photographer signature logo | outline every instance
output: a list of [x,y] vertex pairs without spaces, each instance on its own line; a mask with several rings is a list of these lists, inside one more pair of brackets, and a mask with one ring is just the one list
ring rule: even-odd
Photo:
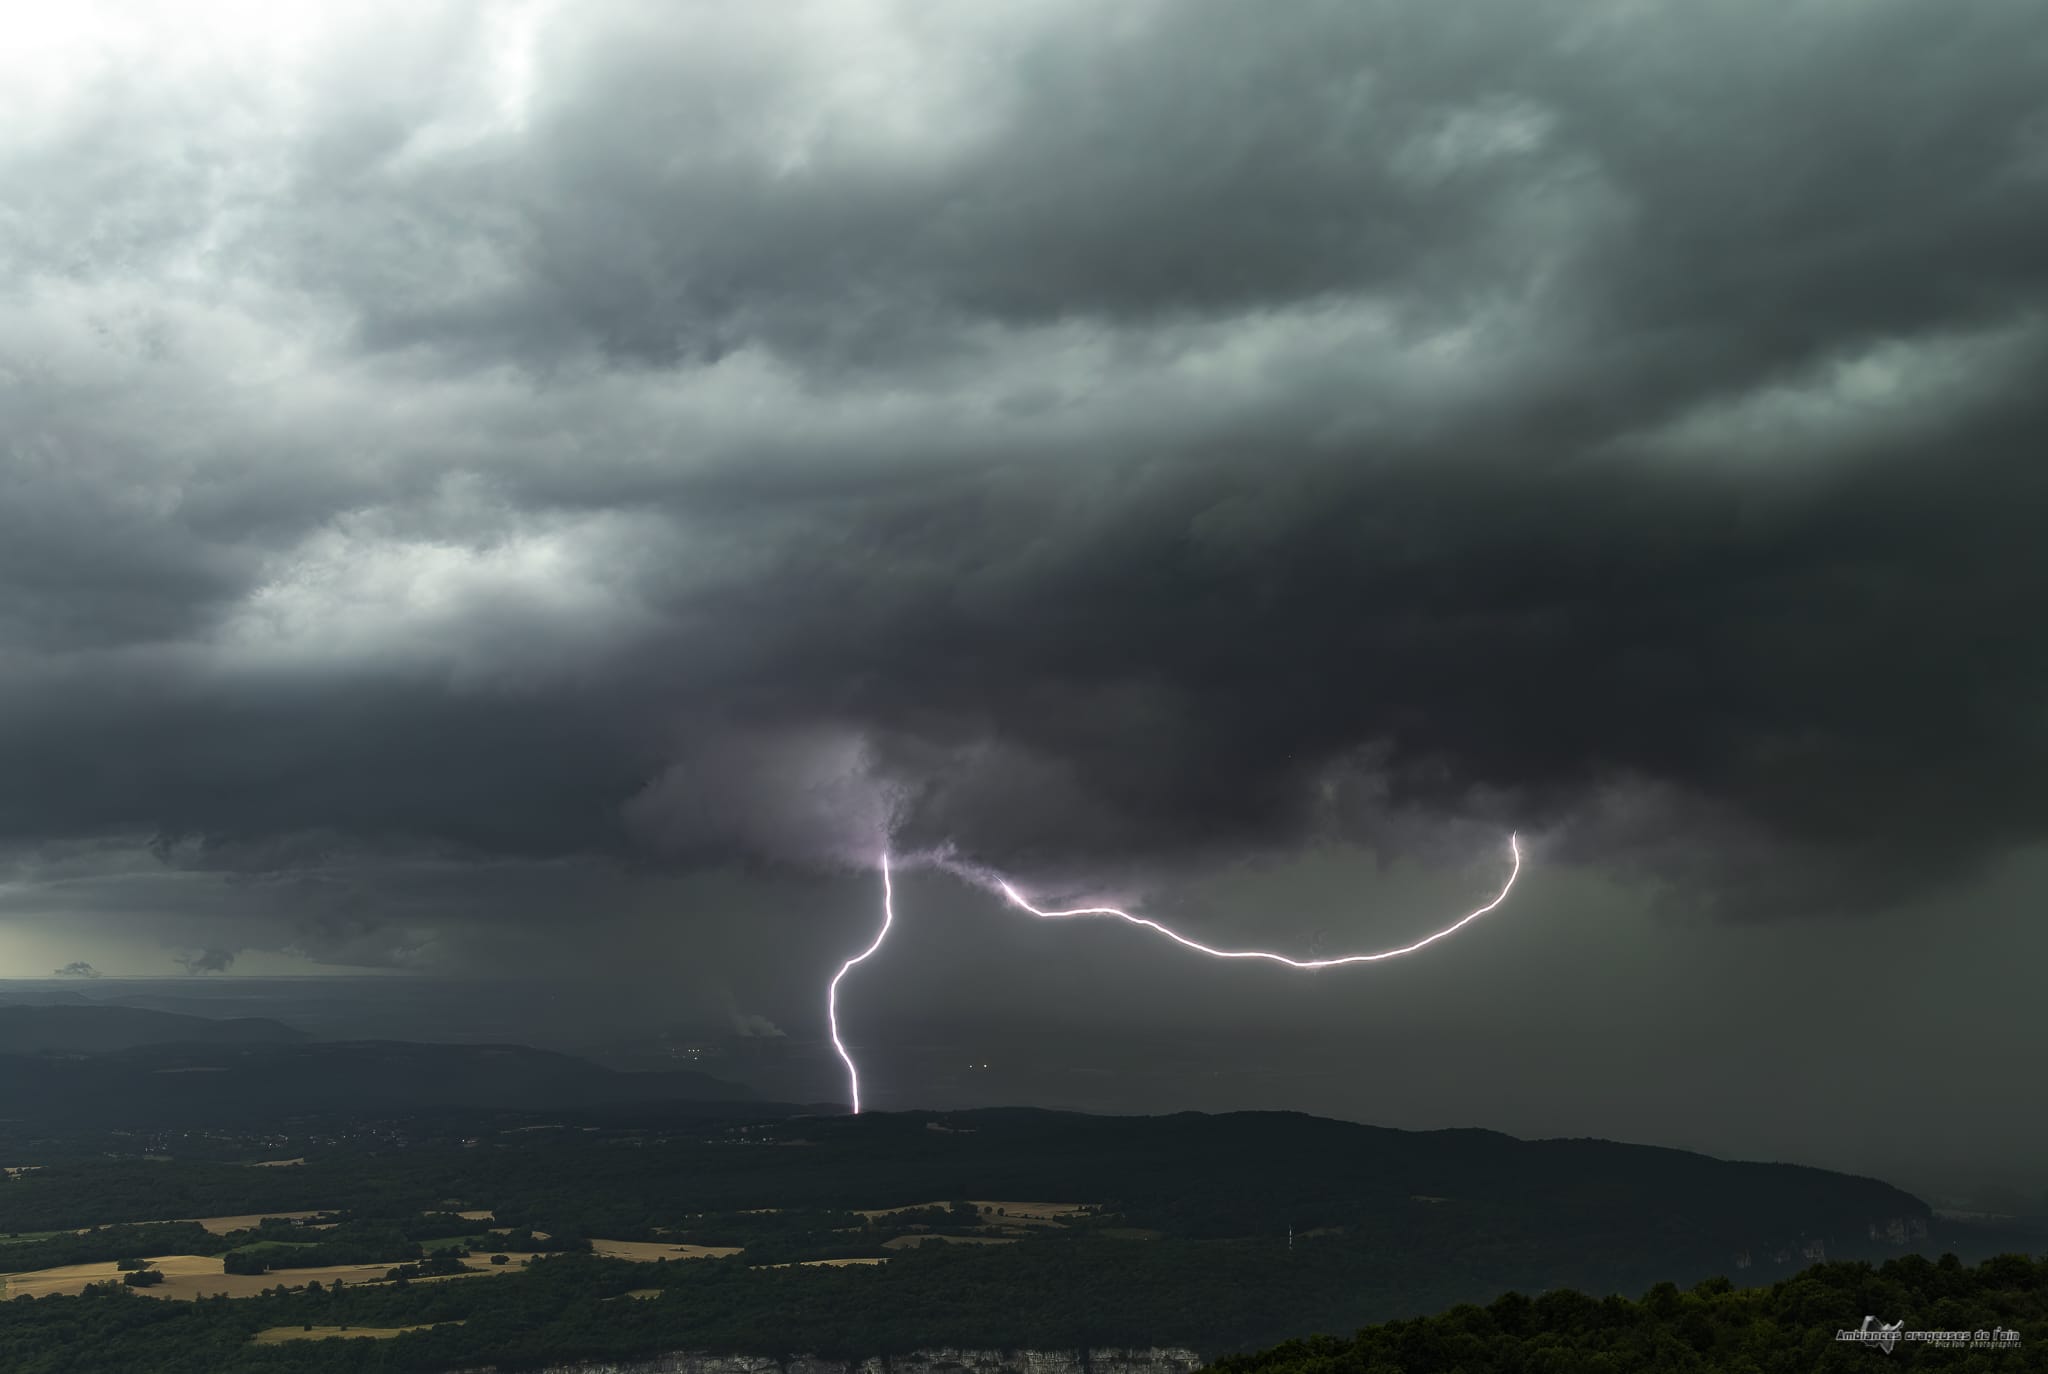
[[1904,1330],[1904,1320],[1886,1323],[1871,1315],[1866,1315],[1860,1327],[1853,1330],[1838,1328],[1835,1339],[1839,1342],[1874,1345],[1888,1355],[1902,1341],[1950,1349],[2013,1349],[2021,1345],[2018,1331],[2001,1327],[1981,1328],[1974,1330]]

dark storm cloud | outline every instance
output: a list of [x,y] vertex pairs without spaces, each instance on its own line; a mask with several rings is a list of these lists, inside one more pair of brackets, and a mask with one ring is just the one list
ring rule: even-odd
[[192,952],[178,958],[177,962],[192,976],[215,972],[225,972],[233,966],[236,956],[232,951],[211,948]]
[[1337,833],[1404,848],[1454,822],[1553,829],[1560,850],[1699,883],[1738,914],[1864,907],[1945,879],[2041,832],[2048,650],[2025,616],[2048,590],[2038,525],[2048,363],[2048,44],[2033,5],[1312,6],[1274,17],[1221,3],[881,14],[830,5],[789,19],[702,5],[454,13],[309,43],[290,121],[188,97],[215,80],[256,111],[283,97],[243,75],[76,86],[0,149],[0,172],[36,197],[0,234],[20,270],[0,316],[0,422],[8,431],[0,551],[0,827],[17,848],[153,832],[171,875],[354,871],[346,892],[280,891],[276,916],[301,950],[402,967],[432,945],[433,913],[378,855],[590,864],[863,861],[888,835],[1007,863],[1211,859]]

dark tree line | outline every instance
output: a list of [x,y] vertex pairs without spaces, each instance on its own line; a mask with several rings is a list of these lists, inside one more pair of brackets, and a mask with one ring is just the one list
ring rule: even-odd
[[[1842,1263],[1817,1266],[1786,1282],[1744,1291],[1719,1278],[1682,1291],[1669,1282],[1655,1285],[1639,1302],[1558,1289],[1533,1298],[1510,1292],[1485,1306],[1461,1305],[1441,1315],[1366,1328],[1352,1337],[1295,1340],[1267,1352],[1222,1360],[1216,1374],[1407,1374],[1454,1370],[1469,1374],[1622,1374],[1652,1370],[1707,1374],[1799,1374],[1886,1369],[2013,1371],[2048,1367],[2048,1262],[2010,1254],[1967,1268],[1950,1255],[1935,1261],[1912,1255],[1878,1266]],[[1837,1339],[1837,1332],[1860,1328],[1868,1316],[1901,1323],[1910,1331],[2017,1333],[2018,1346],[1944,1348],[1902,1340],[1887,1353]]]

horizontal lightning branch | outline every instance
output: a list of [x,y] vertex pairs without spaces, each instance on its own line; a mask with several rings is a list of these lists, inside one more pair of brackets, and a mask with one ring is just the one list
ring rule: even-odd
[[1183,936],[1159,922],[1112,907],[1088,907],[1051,911],[1039,908],[1024,899],[1008,881],[997,882],[1001,893],[1013,904],[1033,916],[1044,919],[1063,919],[1092,916],[1111,917],[1155,932],[1184,947],[1215,958],[1265,960],[1305,971],[1362,963],[1376,962],[1411,954],[1450,935],[1498,907],[1509,895],[1522,863],[1517,837],[1510,835],[1513,869],[1497,897],[1451,924],[1408,945],[1375,952],[1316,959],[1299,960],[1266,950],[1221,950]]
[[[1012,904],[1032,916],[1052,921],[1086,917],[1107,917],[1152,931],[1183,947],[1213,958],[1261,960],[1300,970],[1312,970],[1388,960],[1412,954],[1452,934],[1499,907],[1506,900],[1520,872],[1522,858],[1517,835],[1510,835],[1510,847],[1513,864],[1505,884],[1493,899],[1450,924],[1411,943],[1375,952],[1302,960],[1259,949],[1220,949],[1186,937],[1157,921],[1113,907],[1101,906],[1054,910],[1041,909],[1025,899],[1009,881],[990,877],[991,884]],[[885,851],[880,860],[883,889],[883,922],[871,945],[841,966],[828,988],[828,1014],[833,1044],[848,1071],[853,1114],[861,1112],[858,1068],[840,1036],[836,1003],[840,982],[855,967],[880,949],[894,922],[891,858]],[[943,866],[978,879],[982,874],[942,861]]]

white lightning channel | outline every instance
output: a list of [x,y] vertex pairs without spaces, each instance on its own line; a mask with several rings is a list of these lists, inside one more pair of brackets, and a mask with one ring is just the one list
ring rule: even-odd
[[997,880],[996,886],[1012,904],[1040,919],[1062,919],[1091,916],[1111,917],[1156,932],[1184,947],[1215,958],[1265,960],[1305,971],[1362,963],[1376,962],[1411,954],[1450,935],[1497,908],[1509,895],[1522,864],[1517,835],[1509,838],[1514,867],[1496,898],[1443,928],[1409,944],[1375,952],[1300,961],[1268,950],[1221,950],[1183,936],[1159,922],[1112,907],[1087,907],[1054,911],[1044,910],[1025,900],[1007,880]]
[[894,922],[893,897],[889,856],[885,851],[879,860],[883,887],[883,922],[871,944],[863,951],[845,962],[831,981],[828,990],[828,1016],[832,1041],[839,1056],[847,1067],[851,1092],[851,1106],[853,1114],[858,1115],[861,1109],[858,1067],[841,1039],[837,1017],[837,996],[840,983],[853,968],[873,955],[883,944]]
[[[972,881],[994,886],[1013,905],[1036,918],[1052,920],[1107,916],[1157,933],[1183,947],[1213,958],[1263,960],[1299,970],[1313,970],[1386,960],[1412,954],[1451,935],[1499,907],[1510,894],[1523,864],[1517,834],[1509,835],[1513,864],[1506,881],[1495,898],[1446,926],[1411,943],[1381,951],[1299,961],[1273,951],[1220,949],[1186,937],[1157,921],[1106,905],[1047,911],[1028,902],[1008,880],[939,857],[936,864]],[[837,988],[848,972],[879,950],[894,922],[890,856],[884,851],[879,863],[883,884],[884,921],[871,945],[841,966],[828,988],[828,1013],[832,1042],[848,1071],[853,1114],[861,1111],[858,1069],[840,1036],[837,1015]]]

